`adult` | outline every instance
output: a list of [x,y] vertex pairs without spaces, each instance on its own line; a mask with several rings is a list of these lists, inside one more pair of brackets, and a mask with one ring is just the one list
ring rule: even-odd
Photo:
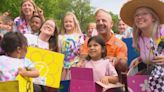
[[131,38],[132,36],[132,29],[120,19],[119,18],[118,27],[118,34],[114,35],[118,38],[121,39],[127,38]]
[[140,53],[140,57],[134,60],[131,65],[132,67],[136,66],[139,62],[140,61],[142,61],[143,65],[147,66],[146,68],[144,72],[141,73],[146,74],[150,74],[149,81],[151,91],[156,92],[162,92],[164,89],[164,81],[163,83],[164,75],[164,50],[159,51],[157,50],[158,46],[159,40],[162,40],[162,38],[164,35],[164,27],[163,27],[159,24],[164,24],[164,11],[162,10],[160,10],[164,8],[164,1],[160,0],[130,0],[121,8],[121,12],[120,12],[122,20],[127,24],[132,27],[133,27],[134,31],[133,32],[133,46],[138,49]]
[[33,16],[35,10],[37,9],[35,8],[36,6],[33,0],[23,0],[22,4],[21,5],[21,11],[20,16],[14,19],[15,26],[14,27],[14,31],[18,31],[24,34],[27,33],[31,33],[31,28],[29,24],[30,21]]
[[[102,9],[100,9],[95,13],[96,23],[96,28],[98,32],[98,34],[102,36],[105,42],[105,44],[107,51],[107,58],[111,59],[111,60],[113,63],[119,74],[122,72],[125,72],[127,69],[127,47],[125,43],[117,38],[115,36],[112,32],[113,23],[111,15],[106,11]],[[81,53],[86,52],[88,52],[88,48],[84,49]]]

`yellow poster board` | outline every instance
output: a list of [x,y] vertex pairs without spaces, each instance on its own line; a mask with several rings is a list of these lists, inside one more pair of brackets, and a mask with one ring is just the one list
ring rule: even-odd
[[34,62],[34,64],[37,70],[39,70],[40,74],[41,75],[37,78],[35,78],[34,77],[33,82],[37,84],[44,85],[55,88],[59,88],[60,84],[61,75],[63,64],[64,59],[64,55],[60,53],[54,52],[47,50],[42,49],[33,47],[28,47],[28,51],[26,55],[27,58]]
[[[33,92],[34,90],[33,89],[33,85],[32,78],[23,77],[20,75],[18,75],[16,79],[18,80],[19,86],[19,92]],[[12,92],[13,92],[13,91],[12,90]]]
[[8,81],[4,82],[0,82],[0,92],[19,92],[19,85],[18,81]]
[[29,78],[23,78],[22,76],[18,75],[16,79],[17,80],[11,81],[0,82],[0,92],[33,92],[33,84],[31,79]]

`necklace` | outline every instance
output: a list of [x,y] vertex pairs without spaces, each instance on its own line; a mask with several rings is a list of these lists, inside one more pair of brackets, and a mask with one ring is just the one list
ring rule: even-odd
[[[143,50],[146,64],[149,64],[150,62],[150,57],[151,51],[152,51],[150,46],[147,46],[151,44],[145,42],[145,40],[141,35],[141,37],[143,44],[144,50]],[[148,51],[149,54],[145,53]]]

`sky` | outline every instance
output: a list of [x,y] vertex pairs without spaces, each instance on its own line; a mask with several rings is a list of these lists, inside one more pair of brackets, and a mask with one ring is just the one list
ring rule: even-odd
[[91,6],[96,8],[96,10],[99,9],[105,9],[105,10],[113,12],[115,14],[119,14],[121,6],[128,0],[90,0],[91,4]]

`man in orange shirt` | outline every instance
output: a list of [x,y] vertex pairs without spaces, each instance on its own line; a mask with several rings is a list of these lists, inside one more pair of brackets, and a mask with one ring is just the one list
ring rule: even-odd
[[[118,72],[125,72],[127,69],[127,47],[125,43],[114,36],[114,33],[112,31],[113,23],[111,15],[106,11],[102,9],[100,9],[95,13],[96,21],[96,28],[98,32],[98,34],[102,36],[104,39],[106,43],[107,54],[107,58],[111,59],[112,60],[114,65]],[[86,54],[88,52],[88,48],[84,47],[82,47],[81,54]]]

